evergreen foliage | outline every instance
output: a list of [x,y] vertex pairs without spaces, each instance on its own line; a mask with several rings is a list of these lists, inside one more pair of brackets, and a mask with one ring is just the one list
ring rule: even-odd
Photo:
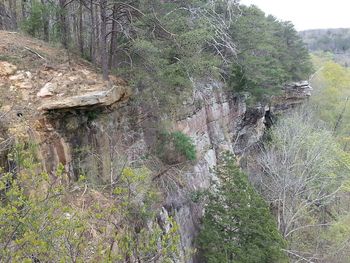
[[187,136],[181,132],[175,131],[177,132],[173,132],[171,135],[173,139],[175,147],[175,149],[182,153],[187,159],[192,161],[196,159],[196,151],[195,146],[192,141],[190,137]]
[[208,263],[223,263],[227,262],[244,263],[262,263],[287,262],[286,258],[282,251],[285,245],[283,240],[277,229],[276,224],[270,213],[269,209],[266,203],[250,184],[246,176],[235,163],[233,156],[229,154],[225,154],[222,159],[222,163],[216,168],[217,181],[213,185],[211,189],[206,195],[208,202],[205,208],[202,229],[199,235],[198,241],[201,252]]
[[[208,51],[208,43],[215,37],[215,33],[211,26],[209,21],[197,13],[203,8],[204,4],[199,1],[145,1],[140,6],[146,15],[137,22],[138,33],[137,38],[130,41],[126,44],[129,56],[133,64],[132,67],[123,68],[117,71],[127,78],[132,80],[134,87],[139,90],[142,90],[144,95],[155,103],[162,109],[168,112],[176,112],[178,105],[191,96],[194,88],[195,80],[215,78],[219,76],[221,62],[218,56],[213,53]],[[163,30],[155,31],[153,27],[149,27],[150,21],[154,21],[156,16]],[[154,101],[154,92],[157,92],[156,101]]]
[[44,15],[47,11],[46,7],[40,3],[35,1],[34,1],[31,7],[30,14],[30,15],[27,20],[23,21],[22,25],[22,29],[29,34],[33,36],[41,38],[42,36],[43,22],[44,24],[43,17]]
[[248,7],[242,6],[242,15],[238,17],[237,21],[231,25],[231,31],[232,38],[236,40],[238,50],[237,61],[233,62],[229,76],[229,85],[237,91],[249,91],[259,99],[266,95],[272,94],[281,89],[284,83],[295,80],[306,79],[311,72],[312,67],[309,58],[308,52],[293,26],[290,22],[279,22],[274,16],[267,16],[259,9],[255,6]]
[[157,155],[165,161],[169,163],[175,163],[183,161],[182,159],[193,161],[196,159],[196,149],[194,144],[191,138],[185,134],[179,131],[171,132],[163,131],[160,135],[159,141],[157,149]]

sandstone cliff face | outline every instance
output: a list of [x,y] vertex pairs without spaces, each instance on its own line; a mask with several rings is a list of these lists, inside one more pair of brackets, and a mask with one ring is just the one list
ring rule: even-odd
[[[207,188],[214,176],[212,170],[217,163],[220,152],[225,151],[232,151],[239,157],[244,156],[261,138],[269,122],[270,115],[283,110],[299,103],[308,96],[310,87],[304,83],[287,87],[284,95],[275,99],[271,106],[263,106],[248,109],[245,102],[245,97],[225,91],[220,83],[214,83],[198,84],[197,90],[191,103],[184,105],[188,110],[186,117],[172,120],[170,125],[171,129],[181,131],[191,137],[196,145],[197,159],[195,163],[182,167],[181,171],[170,168],[163,172],[158,167],[160,176],[165,177],[164,181],[174,178],[175,189],[167,191],[163,207],[160,211],[160,219],[165,220],[170,215],[175,218],[180,227],[181,241],[181,257],[180,262],[201,262],[193,253],[202,210],[201,205],[191,202],[191,196],[195,191]],[[130,104],[125,103],[108,112],[98,109],[91,113],[77,111],[71,112],[58,112],[56,116],[46,116],[43,120],[43,125],[36,131],[44,138],[53,138],[42,145],[41,150],[46,167],[48,171],[53,171],[58,163],[64,163],[69,176],[75,178],[81,173],[87,174],[91,178],[109,180],[119,171],[125,162],[137,162],[148,154],[156,139],[154,128],[159,120],[156,116],[149,116],[143,107],[135,107]],[[193,101],[200,102],[200,106],[195,106]]]
[[[181,256],[178,262],[201,262],[194,252],[196,236],[202,212],[202,205],[191,202],[191,196],[195,191],[207,188],[214,176],[212,170],[217,163],[220,152],[231,151],[239,157],[244,156],[261,139],[267,126],[271,125],[271,116],[299,104],[309,96],[311,87],[306,83],[297,83],[285,87],[284,94],[274,99],[271,105],[249,108],[246,105],[244,96],[225,91],[220,82],[198,83],[193,98],[183,105],[186,117],[169,120],[169,129],[183,132],[192,138],[196,146],[197,158],[195,162],[176,167],[163,165],[157,158],[150,158],[149,155],[157,139],[155,129],[161,119],[149,110],[149,105],[135,105],[126,99],[131,94],[119,83],[119,88],[94,85],[93,91],[81,87],[79,94],[67,94],[61,101],[60,96],[59,83],[54,85],[56,90],[51,91],[39,75],[44,73],[30,74],[16,71],[15,67],[9,66],[9,72],[0,76],[4,79],[2,83],[8,83],[13,89],[28,90],[17,86],[24,81],[29,83],[29,78],[41,79],[40,86],[26,94],[26,102],[32,98],[30,109],[21,106],[20,108],[2,106],[2,114],[6,114],[10,117],[8,129],[0,131],[0,147],[3,140],[9,142],[6,138],[26,136],[35,141],[39,146],[39,151],[44,167],[50,174],[60,163],[64,165],[68,176],[73,180],[81,174],[89,176],[91,180],[113,183],[114,178],[127,163],[143,162],[150,167],[165,190],[163,206],[159,212],[159,221],[165,223],[168,216],[173,216],[179,225],[181,237]],[[79,71],[68,75],[73,78],[67,82],[67,86],[74,87],[80,80],[71,75],[86,74]],[[22,80],[13,77],[23,73],[26,77]],[[64,74],[52,72],[56,78],[61,78]],[[47,94],[43,99],[37,94]],[[30,82],[33,85],[38,82]]]
[[[199,221],[202,214],[202,206],[191,201],[191,196],[195,191],[206,189],[213,178],[212,170],[217,163],[219,153],[223,151],[229,151],[242,154],[262,136],[264,128],[264,112],[247,117],[247,110],[244,97],[224,92],[221,83],[199,84],[192,103],[183,106],[187,108],[186,118],[172,120],[170,125],[172,130],[182,131],[193,139],[197,152],[197,160],[193,163],[185,165],[180,168],[167,167],[163,173],[161,166],[158,162],[154,171],[159,169],[160,179],[164,184],[173,184],[166,193],[160,218],[165,221],[168,216],[173,216],[179,225],[181,238],[181,257],[178,262],[199,262],[194,253],[195,237],[198,231]],[[95,109],[87,112],[82,110],[63,111],[59,110],[48,116],[46,110],[36,131],[40,140],[42,158],[47,171],[54,171],[59,163],[63,163],[70,178],[77,178],[81,173],[85,174],[93,180],[113,181],[113,175],[118,174],[125,163],[137,162],[148,154],[154,145],[156,138],[154,128],[159,120],[156,116],[148,116],[143,107],[135,107],[130,104],[120,104],[118,108],[107,111],[100,109]],[[194,105],[194,101],[200,102],[200,107]]]

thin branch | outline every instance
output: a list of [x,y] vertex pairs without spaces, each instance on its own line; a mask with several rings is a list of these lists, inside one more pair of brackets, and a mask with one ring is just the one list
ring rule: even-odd
[[28,47],[24,46],[24,48],[37,56],[42,59],[46,61],[48,60],[45,58],[37,52],[35,51],[34,51]]
[[325,223],[323,224],[310,225],[306,225],[299,227],[295,228],[288,232],[285,236],[285,238],[292,234],[293,233],[300,230],[307,228],[317,227],[326,226],[330,226],[334,224],[329,223]]

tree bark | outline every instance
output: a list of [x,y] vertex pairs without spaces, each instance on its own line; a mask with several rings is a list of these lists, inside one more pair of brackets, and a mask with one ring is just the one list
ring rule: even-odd
[[82,1],[84,0],[80,0],[79,3],[79,47],[80,53],[83,57],[84,53],[84,47],[83,30],[83,6]]
[[22,21],[24,21],[26,19],[27,15],[26,4],[26,0],[21,0],[21,5]]
[[103,79],[107,81],[108,79],[109,81],[108,59],[107,44],[107,33],[106,35],[107,27],[107,0],[100,0],[100,5],[101,25],[100,46],[101,63],[103,75]]
[[96,39],[95,35],[96,21],[95,23],[94,9],[93,0],[91,0],[90,3],[90,9],[91,23],[90,48],[90,55],[92,63],[94,64],[96,63],[95,48],[95,39]]
[[115,66],[115,58],[117,46],[117,25],[116,21],[117,17],[117,6],[118,5],[114,4],[113,9],[113,13],[112,18],[113,16],[112,25],[111,40],[110,45],[109,64],[109,69],[114,68]]
[[[47,12],[45,11],[42,16],[43,22],[43,28],[44,40],[48,42],[49,40],[49,20]],[[42,5],[46,6],[45,5],[48,3],[45,3],[45,0],[41,0]]]
[[101,22],[100,19],[101,21],[99,6],[100,5],[94,4],[95,10],[95,29],[94,27],[95,33],[95,47],[94,52],[95,50],[95,55],[96,65],[98,62],[98,58],[100,55],[100,46],[101,40],[100,42],[101,36],[101,32],[100,30]]
[[0,0],[0,30],[4,30],[5,28],[4,22],[3,18],[5,14],[5,6],[2,0]]
[[17,28],[17,9],[16,0],[9,0],[9,9],[11,16],[11,28],[12,30],[16,30]]
[[59,4],[60,8],[59,12],[59,18],[61,30],[61,42],[64,48],[67,49],[68,49],[68,29],[66,13],[66,0],[59,0]]

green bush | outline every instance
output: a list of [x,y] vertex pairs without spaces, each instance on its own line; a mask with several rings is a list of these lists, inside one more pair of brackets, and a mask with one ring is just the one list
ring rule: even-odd
[[29,34],[36,37],[42,37],[43,32],[41,31],[43,30],[45,21],[44,22],[44,17],[49,15],[49,8],[44,5],[38,2],[34,1],[31,7],[30,14],[30,15],[27,20],[23,21],[21,26],[23,31],[24,31]]
[[185,156],[187,159],[192,161],[196,159],[196,151],[195,146],[192,141],[190,137],[189,137],[183,133],[178,131],[171,133],[170,135],[173,141],[174,141],[175,149]]
[[193,161],[196,159],[196,151],[195,146],[191,138],[182,132],[178,131],[172,132],[164,131],[160,133],[158,145],[157,150],[157,154],[161,159],[167,163],[171,164],[176,163],[180,163],[186,160]]

